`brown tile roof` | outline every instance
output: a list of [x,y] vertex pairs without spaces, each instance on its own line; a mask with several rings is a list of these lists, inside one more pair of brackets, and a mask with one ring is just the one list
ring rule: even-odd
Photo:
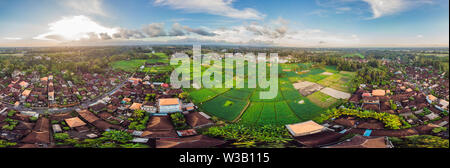
[[141,137],[150,138],[177,138],[178,136],[178,135],[175,130],[168,130],[164,131],[144,131],[142,135],[141,136]]
[[103,112],[98,115],[98,116],[103,119],[105,120],[113,116],[112,115],[112,114],[107,112]]
[[385,90],[373,90],[372,93],[373,96],[385,96],[386,93]]
[[190,137],[186,138],[174,139],[161,140],[157,140],[156,144],[156,148],[208,148],[217,146],[221,145],[225,143],[225,141],[208,137],[203,135],[199,135],[197,136]]
[[360,94],[353,94],[350,98],[349,100],[350,102],[359,103],[359,102],[361,99],[361,98]]
[[43,117],[42,117],[38,119],[33,130],[34,131],[49,131],[50,125],[50,123],[48,119]]
[[159,99],[159,105],[161,106],[174,105],[178,105],[179,103],[179,99],[177,98],[168,98],[166,99]]
[[53,120],[60,121],[70,118],[74,117],[69,113],[60,113],[58,114],[54,114],[50,115],[50,119]]
[[302,136],[304,135],[317,133],[322,131],[326,128],[321,125],[320,125],[313,121],[307,121],[301,123],[286,125],[286,126],[290,133],[294,136]]
[[148,125],[147,126],[147,130],[154,131],[172,130],[174,129],[174,127],[169,117],[159,116],[154,116],[152,117],[151,117]]
[[316,134],[308,135],[294,138],[296,141],[308,147],[316,147],[332,143],[338,141],[342,136],[343,138],[344,134],[337,133],[332,131],[325,131]]
[[138,103],[133,103],[130,107],[129,109],[132,110],[137,110],[141,109],[142,104]]
[[362,107],[364,110],[368,110],[379,111],[379,106],[375,104],[366,104]]
[[370,129],[384,129],[384,124],[380,122],[360,122],[357,127],[357,128]]
[[[114,126],[110,124],[109,123],[102,120],[97,120],[94,122],[90,124],[92,124],[97,128],[104,131],[105,130],[110,129]],[[120,129],[119,127],[118,129]]]
[[197,112],[192,112],[194,113],[190,113],[185,116],[186,120],[187,123],[191,126],[195,128],[213,124],[213,122],[207,119],[199,113]]
[[19,124],[14,128],[17,130],[32,130],[35,125],[34,123],[23,122],[19,122]]
[[20,148],[39,148],[39,145],[33,144],[24,144],[19,147]]
[[349,127],[353,127],[354,126],[356,122],[355,120],[351,120],[347,118],[340,118],[336,120],[335,119],[334,123],[345,126]]
[[81,127],[79,126],[84,126],[87,124],[80,119],[81,118],[75,117],[73,118],[65,119],[65,121],[70,128]]
[[50,133],[48,131],[44,132],[41,132],[33,131],[24,138],[21,142],[25,143],[34,144],[38,143],[41,144],[49,144],[50,142]]
[[331,148],[386,148],[389,146],[387,145],[385,137],[371,138],[360,136],[359,135],[350,139],[350,141],[347,141],[336,145],[330,146],[328,147]]
[[96,115],[91,112],[87,110],[82,110],[78,112],[81,117],[90,123],[92,123],[98,120],[99,120],[99,118],[95,116]]

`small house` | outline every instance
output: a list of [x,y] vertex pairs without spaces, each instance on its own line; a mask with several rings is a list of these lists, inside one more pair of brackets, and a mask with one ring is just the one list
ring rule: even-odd
[[160,99],[158,100],[159,112],[162,113],[169,113],[182,112],[181,104],[180,99],[176,98],[169,98],[165,99]]

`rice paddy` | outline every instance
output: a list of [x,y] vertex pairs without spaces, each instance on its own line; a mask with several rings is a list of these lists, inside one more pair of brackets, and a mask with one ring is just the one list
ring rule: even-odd
[[339,103],[339,100],[320,92],[316,92],[311,95],[306,97],[301,95],[292,85],[299,81],[307,81],[316,83],[342,91],[348,89],[345,84],[351,79],[354,74],[347,72],[341,72],[337,71],[335,66],[330,66],[316,67],[312,64],[307,63],[303,64],[280,64],[279,75],[279,84],[278,93],[275,98],[269,100],[260,98],[260,93],[269,89],[254,88],[249,88],[237,89],[239,88],[226,89],[219,91],[210,89],[190,90],[189,92],[192,99],[203,111],[227,121],[236,121],[244,123],[264,124],[268,123],[289,124],[304,121],[313,120],[321,115],[327,109]]

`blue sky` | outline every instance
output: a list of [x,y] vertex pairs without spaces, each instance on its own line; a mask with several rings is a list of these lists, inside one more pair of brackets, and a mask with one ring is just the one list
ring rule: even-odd
[[166,43],[187,43],[261,45],[304,47],[420,47],[436,46],[448,47],[449,39],[449,0],[286,0],[149,0],[134,0],[130,1],[118,0],[1,0],[0,5],[0,46],[53,46],[72,45]]

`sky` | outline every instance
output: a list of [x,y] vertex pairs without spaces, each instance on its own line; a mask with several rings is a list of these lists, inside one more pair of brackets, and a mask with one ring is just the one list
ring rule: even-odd
[[270,46],[297,47],[449,47],[449,0],[443,0],[263,0],[119,0],[0,0],[0,47],[68,46],[77,45],[87,46],[92,45],[174,44],[199,44]]

